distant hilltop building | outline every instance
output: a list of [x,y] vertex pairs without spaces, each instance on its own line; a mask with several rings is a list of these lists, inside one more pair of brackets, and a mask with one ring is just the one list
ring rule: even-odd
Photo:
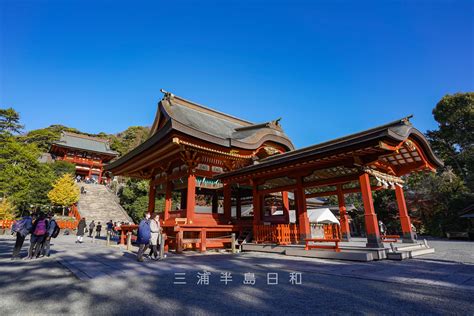
[[94,179],[100,183],[102,180],[104,166],[113,159],[118,156],[118,153],[110,149],[109,141],[107,140],[88,136],[69,132],[63,132],[59,141],[57,141],[52,144],[49,152],[54,160],[63,160],[75,164],[76,168],[75,175],[84,178]]

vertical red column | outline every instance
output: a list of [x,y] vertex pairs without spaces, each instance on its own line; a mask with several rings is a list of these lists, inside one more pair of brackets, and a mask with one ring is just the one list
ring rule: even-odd
[[381,240],[379,230],[377,217],[374,210],[373,201],[370,183],[369,174],[364,173],[359,176],[359,180],[360,184],[364,207],[365,213],[365,223],[367,238],[367,242],[366,247],[371,248],[383,248],[383,244]]
[[164,220],[167,220],[169,217],[169,212],[171,211],[172,205],[172,188],[173,184],[171,181],[167,181],[166,184],[165,201],[164,216]]
[[298,217],[300,241],[303,242],[308,238],[311,238],[311,233],[308,215],[307,213],[307,209],[305,191],[303,187],[303,182],[302,177],[297,177],[297,186],[295,192],[295,197],[297,213]]
[[224,202],[223,200],[224,214],[224,218],[227,225],[227,222],[231,220],[231,210],[232,200],[231,202],[232,196],[232,188],[230,183],[224,183],[223,188],[223,194]]
[[289,217],[289,206],[288,191],[283,191],[281,192],[282,196],[283,212],[283,213],[285,217],[285,220],[288,224],[290,220]]
[[149,190],[149,195],[148,208],[148,213],[153,213],[155,209],[155,197],[156,189],[152,179],[151,181],[150,179]]
[[340,216],[340,224],[342,236],[342,240],[346,241],[350,241],[351,237],[349,224],[346,209],[343,191],[342,190],[342,185],[338,185],[337,188],[337,193],[338,201]]
[[416,243],[413,232],[411,227],[411,223],[407,208],[405,199],[403,189],[396,184],[395,189],[396,197],[399,210],[400,219],[403,235],[403,243]]
[[186,215],[186,216],[188,223],[192,224],[192,223],[194,219],[195,209],[195,205],[196,183],[196,179],[194,174],[189,174],[188,177],[187,184]]

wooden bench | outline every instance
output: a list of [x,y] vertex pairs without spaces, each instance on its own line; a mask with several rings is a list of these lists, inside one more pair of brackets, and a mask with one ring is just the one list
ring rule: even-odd
[[401,238],[400,237],[399,235],[384,235],[386,236],[382,236],[382,241],[387,242],[399,242],[397,241]]
[[[337,251],[335,252],[340,252],[340,251],[339,245],[340,239],[334,239],[314,238],[307,238],[309,239],[305,239],[305,250],[309,250],[314,248],[323,249],[331,249]],[[311,242],[333,242],[336,244],[334,245],[320,245],[308,244]]]

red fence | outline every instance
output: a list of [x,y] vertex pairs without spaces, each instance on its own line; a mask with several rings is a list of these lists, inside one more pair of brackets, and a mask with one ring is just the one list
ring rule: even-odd
[[257,243],[263,243],[265,242],[281,244],[285,244],[298,243],[299,239],[298,225],[294,224],[279,224],[275,225],[254,225],[254,238]]
[[14,220],[0,220],[0,228],[5,229],[10,229],[13,224],[16,221]]

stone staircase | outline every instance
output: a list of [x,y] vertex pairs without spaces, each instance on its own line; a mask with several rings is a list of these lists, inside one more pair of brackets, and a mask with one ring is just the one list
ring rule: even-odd
[[100,222],[104,224],[111,220],[114,222],[128,222],[133,223],[132,220],[118,202],[118,199],[116,195],[110,191],[103,185],[79,183],[79,187],[84,187],[87,193],[85,194],[81,194],[78,206],[78,211],[81,216],[86,218],[87,223],[90,223],[93,219],[96,223]]

